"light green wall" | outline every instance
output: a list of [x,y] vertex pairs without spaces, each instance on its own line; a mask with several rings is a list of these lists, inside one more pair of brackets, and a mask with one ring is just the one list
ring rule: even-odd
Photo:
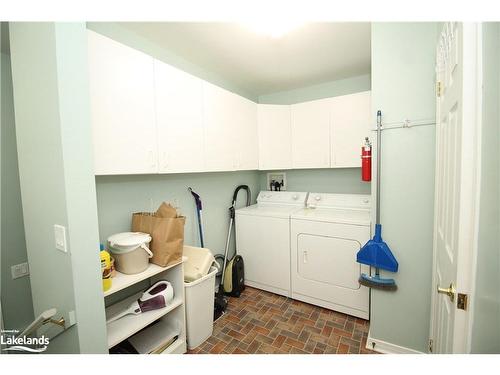
[[350,94],[370,90],[371,85],[370,74],[364,75],[338,80],[323,83],[296,89],[262,95],[258,97],[258,102],[264,104],[291,104],[325,98]]
[[219,76],[203,68],[188,61],[176,54],[137,34],[114,22],[87,22],[87,28],[152,56],[157,59],[169,64],[207,81],[254,101],[257,102],[258,98],[252,93],[231,83]]
[[[223,253],[225,244],[229,220],[228,211],[234,190],[240,183],[249,185],[254,201],[259,189],[259,182],[258,173],[254,171],[232,172],[156,175],[124,176],[102,176],[96,177],[97,197],[99,212],[100,241],[104,243],[111,234],[130,230],[132,212],[156,210],[162,201],[170,202],[179,207],[182,214],[186,216],[185,235],[185,244],[199,246],[199,239],[195,207],[193,198],[186,188],[191,187],[202,196],[203,207],[205,238],[205,247],[209,248],[214,253]],[[245,203],[245,194],[241,191],[238,202],[238,207]]]
[[33,307],[31,297],[30,277],[24,277],[12,280],[10,267],[20,263],[27,262],[27,258],[18,168],[13,100],[12,81],[10,70],[10,57],[2,53],[1,58],[1,190],[1,229],[2,233],[1,242],[1,294],[2,310],[5,326],[9,329],[21,329],[33,320]]
[[[361,181],[361,173],[360,168],[341,168],[337,169],[316,169],[294,170],[285,170],[287,182],[287,191],[302,191],[326,193],[357,194],[370,194],[370,183]],[[260,171],[260,190],[268,190],[267,181],[267,175],[268,171]]]
[[[396,293],[371,289],[371,319],[370,334],[373,338],[418,351],[427,352],[430,316],[432,258],[435,144],[435,126],[424,126],[410,129],[387,130],[382,133],[381,200],[381,221],[383,225],[383,237],[390,247],[399,263],[399,272],[395,274],[382,273],[386,277],[394,277],[398,285]],[[437,26],[433,23],[373,23],[372,31],[372,114],[381,109],[384,123],[399,122],[405,119],[435,119],[434,69]]]
[[499,110],[500,100],[500,27],[498,23],[488,23],[483,25],[483,101],[481,155],[481,176],[478,255],[477,259],[476,282],[473,311],[473,325],[471,347],[472,353],[500,353],[500,245],[500,161],[499,157],[500,141],[500,114]]
[[[55,307],[69,324],[71,310],[76,313],[77,324],[69,328],[51,341],[48,350],[53,353],[107,353],[104,307],[98,252],[98,237],[97,214],[91,150],[90,118],[87,64],[86,27],[84,23],[10,23],[10,37],[19,171],[27,252],[30,265],[33,302],[35,316],[47,309]],[[63,253],[55,249],[53,224],[60,224],[67,228],[68,253]]]

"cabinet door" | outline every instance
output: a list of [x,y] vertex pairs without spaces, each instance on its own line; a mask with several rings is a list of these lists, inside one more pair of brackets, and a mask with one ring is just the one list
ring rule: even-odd
[[223,89],[207,82],[203,82],[203,106],[205,135],[204,139],[205,149],[205,171],[228,171],[236,169],[235,146],[236,135],[235,137],[236,128],[233,116],[232,106],[234,106],[234,99],[231,92]]
[[371,98],[370,91],[332,98],[331,147],[331,155],[332,167],[361,167],[361,148],[364,143],[364,137],[370,137],[370,114]]
[[158,171],[158,162],[154,105],[154,77],[153,58],[92,31],[88,31],[90,99],[95,171],[95,175],[155,173]]
[[204,171],[204,152],[202,110],[202,81],[197,78],[159,61],[155,60],[154,64],[155,72],[155,102],[158,133],[159,173],[194,172]]
[[330,134],[331,98],[318,100],[291,105],[292,135],[292,164],[293,168],[326,168],[330,167]]
[[258,146],[257,123],[257,104],[243,97],[233,94],[234,105],[231,108],[231,117],[236,138],[235,141],[236,170],[258,170]]
[[290,169],[292,166],[291,141],[291,123],[290,106],[286,105],[278,105],[258,104],[258,125],[259,147],[259,169],[263,170],[278,169]]

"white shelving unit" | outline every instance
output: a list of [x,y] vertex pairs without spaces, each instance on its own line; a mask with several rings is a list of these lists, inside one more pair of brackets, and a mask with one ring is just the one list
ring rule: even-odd
[[104,298],[126,288],[146,279],[147,279],[174,267],[182,263],[182,261],[166,267],[161,267],[152,263],[149,264],[148,268],[144,271],[140,273],[131,275],[116,272],[116,276],[112,278],[112,287],[108,290],[104,292]]
[[[167,267],[161,267],[151,263],[146,270],[138,274],[128,275],[118,272],[113,279],[112,288],[103,293],[104,298],[108,297],[118,292],[145,280],[149,280],[150,285],[159,280],[167,280],[171,283],[174,290],[174,299],[164,308],[143,313],[136,315],[129,315],[108,324],[107,329],[108,348],[111,348],[135,334],[152,323],[160,319],[169,321],[178,326],[180,330],[179,337],[168,347],[161,354],[179,354],[187,352],[186,339],[185,316],[185,308],[183,262],[187,259],[183,257],[182,261]],[[106,308],[106,317],[112,316],[125,309],[135,300],[141,296],[143,292],[139,292],[111,305]]]

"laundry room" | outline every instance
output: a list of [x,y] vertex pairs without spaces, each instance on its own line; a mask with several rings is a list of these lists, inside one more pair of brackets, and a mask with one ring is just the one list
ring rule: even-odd
[[80,21],[0,22],[1,58],[1,127],[2,225],[0,322],[1,361],[15,353],[78,354],[114,354],[105,358],[132,358],[148,354],[185,354],[194,361],[216,355],[277,355],[270,358],[342,357],[375,358],[379,354],[500,354],[500,297],[500,254],[498,250],[499,197],[498,104],[500,96],[500,27],[498,22],[409,22],[397,22],[269,17],[260,19],[208,20],[172,19],[100,21],[100,17]]

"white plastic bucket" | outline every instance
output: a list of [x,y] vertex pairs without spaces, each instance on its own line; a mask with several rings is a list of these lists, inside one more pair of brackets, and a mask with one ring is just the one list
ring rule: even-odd
[[117,271],[126,274],[134,274],[139,273],[147,269],[149,261],[153,254],[148,247],[152,237],[149,234],[137,232],[124,232],[108,237],[109,249],[115,260],[115,267]]
[[184,282],[185,292],[186,318],[187,342],[188,349],[194,349],[204,342],[212,335],[213,331],[214,302],[215,288],[215,277],[218,270],[216,267],[211,267],[209,273],[205,276],[192,282]]

